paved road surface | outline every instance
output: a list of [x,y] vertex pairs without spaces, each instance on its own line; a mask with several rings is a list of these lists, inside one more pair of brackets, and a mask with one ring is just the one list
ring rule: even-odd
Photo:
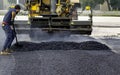
[[[120,75],[120,46],[119,48],[120,42],[120,38],[118,34],[119,32],[119,28],[118,31],[115,30],[116,28],[111,31],[108,26],[108,30],[106,31],[105,32],[106,28],[102,33],[100,32],[100,30],[94,28],[93,33],[91,36],[77,36],[79,35],[68,37],[70,38],[65,38],[64,40],[79,42],[86,41],[97,41],[105,44],[111,48],[112,50],[107,51],[103,50],[98,51],[96,50],[92,51],[86,50],[44,50],[25,52],[16,52],[11,55],[7,56],[0,56],[0,75]],[[1,49],[5,38],[5,37],[4,33],[0,26],[0,32],[1,30],[0,37],[0,47]],[[28,36],[29,35],[22,36],[24,35],[20,36],[19,35],[19,40],[31,41],[30,40]],[[103,33],[106,32],[106,34],[104,35],[102,34]],[[102,24],[102,25],[106,25],[107,24]],[[102,21],[100,24],[103,23]],[[113,30],[113,33],[109,33],[112,32]],[[98,24],[100,23],[98,22],[97,22]],[[114,24],[113,21],[112,24]],[[110,23],[106,23],[108,24]],[[97,24],[96,25],[97,27]],[[97,35],[98,34],[100,35]],[[24,38],[21,38],[22,37]]]
[[120,63],[119,65],[120,59],[120,55],[113,53],[110,51],[84,51],[74,50],[66,51],[62,50],[58,51],[52,50],[48,50],[46,51],[42,51],[24,52],[18,52],[13,54],[9,56],[0,56],[0,75],[118,75],[120,74],[119,69],[120,71]]

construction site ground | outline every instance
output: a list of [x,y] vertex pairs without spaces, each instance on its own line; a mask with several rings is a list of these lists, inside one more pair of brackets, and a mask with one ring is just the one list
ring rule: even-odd
[[[95,48],[99,45],[95,46],[92,46],[94,50],[88,50],[74,49],[69,49],[63,48],[64,46],[60,44],[55,42],[56,45],[52,45],[58,47],[57,45],[63,46],[59,48],[62,48],[57,50],[56,49],[54,50],[48,48],[47,50],[42,50],[47,47],[45,46],[44,48],[40,48],[40,50],[34,50],[35,48],[29,51],[28,49],[26,52],[26,48],[32,48],[28,46],[32,46],[32,44],[29,44],[25,46],[27,47],[22,49],[25,49],[21,51],[16,51],[14,52],[10,55],[0,55],[0,75],[120,75],[120,63],[119,65],[120,59],[120,21],[120,17],[108,17],[94,16],[93,19],[93,31],[91,35],[90,36],[86,35],[71,35],[70,37],[56,38],[52,38],[49,40],[47,41],[56,41],[58,40],[64,42],[71,42],[66,44],[68,44],[80,43],[81,47],[83,46],[83,42],[81,45],[81,42],[91,41],[95,41],[93,43],[99,44],[102,47],[100,48],[102,49]],[[20,41],[36,43],[40,43],[38,44],[41,45],[41,42],[47,42],[45,41],[34,41],[30,40],[29,35],[23,34],[25,35],[18,35],[18,40]],[[2,50],[3,42],[4,44],[5,37],[4,30],[3,32],[1,25],[0,28],[0,50]],[[27,20],[27,18],[22,16],[17,16],[16,20],[17,19],[25,18],[23,19],[26,20]],[[80,15],[79,20],[83,20],[87,18],[86,16],[81,16]],[[2,21],[3,16],[0,16],[0,24]],[[106,50],[102,48],[107,46],[109,48]],[[50,46],[50,44],[45,44],[47,43],[43,44],[46,45]],[[89,47],[92,45],[88,45],[85,47]],[[14,42],[13,45],[15,42],[14,40]],[[72,45],[67,45],[70,46]]]

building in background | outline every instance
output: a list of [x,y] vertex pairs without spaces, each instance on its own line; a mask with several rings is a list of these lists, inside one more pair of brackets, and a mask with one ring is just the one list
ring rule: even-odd
[[106,0],[103,4],[100,4],[100,10],[103,11],[109,11],[108,4]]
[[14,5],[18,3],[19,5],[19,2],[22,6],[25,2],[24,1],[26,0],[1,0],[0,3],[0,10],[6,10],[12,5]]

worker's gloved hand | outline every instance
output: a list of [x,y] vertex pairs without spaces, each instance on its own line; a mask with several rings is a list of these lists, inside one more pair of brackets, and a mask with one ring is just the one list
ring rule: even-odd
[[11,25],[14,25],[14,19],[11,19]]

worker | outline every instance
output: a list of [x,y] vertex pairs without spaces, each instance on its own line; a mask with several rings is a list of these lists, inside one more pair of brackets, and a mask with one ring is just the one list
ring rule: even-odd
[[11,45],[16,35],[14,29],[13,30],[14,19],[17,14],[20,10],[21,9],[20,5],[15,5],[15,7],[14,8],[10,8],[9,10],[5,15],[3,19],[2,26],[3,29],[6,35],[6,40],[5,40],[3,48],[1,52],[0,53],[0,54],[5,55],[9,54],[13,51],[11,50],[10,49]]

